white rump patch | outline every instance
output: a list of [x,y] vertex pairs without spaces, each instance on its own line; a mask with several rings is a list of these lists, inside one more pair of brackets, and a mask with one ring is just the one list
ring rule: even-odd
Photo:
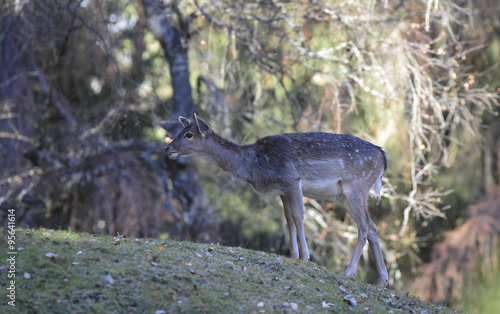
[[374,186],[374,191],[375,197],[378,201],[379,200],[381,199],[380,190],[381,192],[382,182],[382,176],[380,176],[378,180],[376,182]]

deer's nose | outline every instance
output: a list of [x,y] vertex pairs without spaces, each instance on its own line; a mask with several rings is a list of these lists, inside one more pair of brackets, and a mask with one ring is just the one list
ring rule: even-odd
[[165,148],[165,152],[169,152],[168,151],[171,147],[171,145],[167,145]]

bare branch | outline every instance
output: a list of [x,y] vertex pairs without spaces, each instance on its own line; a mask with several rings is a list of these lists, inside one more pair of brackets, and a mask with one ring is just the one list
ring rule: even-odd
[[25,142],[34,145],[35,143],[35,141],[31,138],[24,136],[20,134],[4,132],[0,132],[0,138],[5,138],[12,139]]

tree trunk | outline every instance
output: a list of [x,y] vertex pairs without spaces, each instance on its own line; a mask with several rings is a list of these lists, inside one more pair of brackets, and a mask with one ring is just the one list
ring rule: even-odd
[[[165,53],[166,58],[169,64],[173,90],[173,105],[169,121],[162,126],[174,137],[182,128],[177,119],[179,115],[190,117],[194,112],[194,106],[192,96],[192,91],[189,79],[189,67],[186,42],[188,38],[187,20],[183,19],[174,2],[167,13],[165,5],[161,2],[153,0],[142,0],[147,20],[147,25],[161,45]],[[167,159],[167,172],[173,184],[176,195],[183,207],[184,238],[207,242],[214,241],[214,237],[218,232],[220,221],[214,210],[210,205],[203,189],[198,182],[198,175],[194,165],[187,159],[181,158],[175,161]],[[178,15],[181,27],[177,28],[172,26],[170,18],[174,13]]]
[[[189,69],[186,42],[187,41],[186,34],[181,35],[181,31],[170,24],[170,20],[167,16],[166,8],[163,3],[155,0],[142,0],[146,14],[147,20],[147,25],[161,45],[165,53],[165,55],[170,67],[170,74],[172,79],[173,97],[173,107],[171,111],[171,119],[163,126],[167,131],[173,133],[180,130],[180,124],[176,122],[179,115],[190,116],[194,113],[194,104],[193,104],[191,87],[189,79]],[[169,12],[171,16],[174,12]]]

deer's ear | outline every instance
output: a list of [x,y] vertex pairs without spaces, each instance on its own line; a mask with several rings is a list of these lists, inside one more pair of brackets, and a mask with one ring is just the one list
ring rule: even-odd
[[178,118],[181,124],[185,127],[189,125],[190,123],[191,125],[191,120],[182,116],[178,116],[180,117]]
[[195,112],[194,116],[197,123],[198,129],[200,133],[203,137],[205,137],[211,134],[212,131],[209,125],[202,119],[197,116]]

